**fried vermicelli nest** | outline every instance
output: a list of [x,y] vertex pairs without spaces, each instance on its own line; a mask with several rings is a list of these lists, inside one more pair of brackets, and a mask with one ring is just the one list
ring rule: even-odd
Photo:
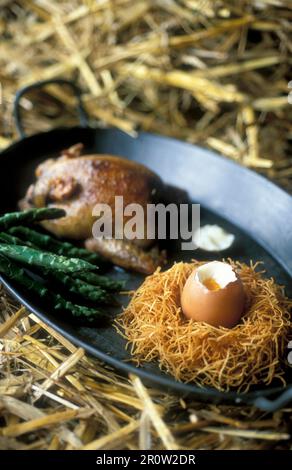
[[278,378],[285,384],[283,368],[291,323],[290,317],[292,302],[285,297],[283,289],[274,280],[262,277],[264,272],[257,269],[259,263],[247,265],[227,260],[241,277],[246,293],[246,308],[240,323],[234,328],[215,327],[205,323],[186,319],[181,312],[180,297],[186,280],[192,271],[202,263],[178,263],[165,272],[158,270],[152,275],[147,277],[143,283],[134,294],[128,306],[116,320],[116,328],[127,340],[134,359],[139,363],[157,360],[161,369],[168,372],[180,381],[197,383],[198,385],[214,387],[220,390],[228,390],[235,387],[242,391],[247,391],[251,385],[270,384],[273,379]]

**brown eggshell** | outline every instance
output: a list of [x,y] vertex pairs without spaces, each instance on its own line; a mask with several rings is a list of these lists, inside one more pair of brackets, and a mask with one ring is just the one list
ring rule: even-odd
[[234,327],[240,320],[244,310],[245,298],[244,288],[241,281],[237,276],[237,280],[226,285],[226,287],[213,291],[208,289],[195,279],[196,270],[194,270],[187,280],[182,292],[181,301],[182,311],[187,318],[201,322],[205,322],[216,327],[222,326],[228,328]]

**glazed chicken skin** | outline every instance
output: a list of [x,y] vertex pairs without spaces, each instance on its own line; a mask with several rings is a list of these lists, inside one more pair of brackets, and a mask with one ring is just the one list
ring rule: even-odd
[[[140,204],[144,209],[145,215],[147,203],[154,203],[158,201],[164,185],[157,175],[142,165],[132,161],[116,156],[95,154],[80,156],[83,145],[78,144],[62,152],[60,157],[56,159],[49,159],[38,166],[35,172],[36,182],[30,186],[24,198],[20,201],[19,205],[22,210],[33,207],[58,207],[66,210],[66,216],[60,219],[42,222],[42,226],[59,237],[84,241],[85,246],[90,250],[99,252],[114,263],[125,268],[147,273],[153,272],[162,260],[156,248],[149,250],[149,246],[153,244],[153,240],[146,240],[147,229],[145,216],[144,225],[145,238],[141,240],[120,240],[94,239],[92,233],[93,224],[96,219],[92,214],[93,209],[99,202],[111,206],[114,221],[115,196],[123,196],[123,207],[131,203]],[[128,220],[124,217],[123,224]]]

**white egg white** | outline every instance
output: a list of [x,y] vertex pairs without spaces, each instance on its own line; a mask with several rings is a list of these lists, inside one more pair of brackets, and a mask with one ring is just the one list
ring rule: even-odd
[[196,271],[194,280],[203,286],[207,290],[209,289],[203,283],[208,279],[213,279],[221,288],[225,288],[229,284],[238,280],[234,271],[230,265],[226,263],[217,261],[213,261],[200,266]]

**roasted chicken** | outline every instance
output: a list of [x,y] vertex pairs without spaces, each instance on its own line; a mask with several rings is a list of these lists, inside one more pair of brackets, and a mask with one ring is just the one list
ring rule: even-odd
[[[162,194],[163,184],[159,177],[141,164],[116,156],[95,154],[80,156],[82,149],[82,144],[78,144],[62,152],[60,158],[47,160],[38,166],[35,172],[36,182],[29,187],[25,196],[19,203],[20,209],[35,207],[60,207],[66,211],[66,217],[41,223],[45,228],[59,237],[84,241],[85,246],[90,250],[99,252],[114,263],[125,268],[147,273],[153,272],[162,261],[163,257],[155,247],[150,249],[154,242],[146,238],[147,230],[146,207],[148,203],[158,202]],[[115,221],[115,196],[123,196],[124,207],[129,204],[134,203],[141,205],[144,210],[144,231],[145,235],[144,239],[122,240],[94,238],[92,233],[93,225],[96,219],[92,214],[93,209],[99,202],[111,206],[113,217],[113,226]],[[123,226],[130,217],[123,216]]]

